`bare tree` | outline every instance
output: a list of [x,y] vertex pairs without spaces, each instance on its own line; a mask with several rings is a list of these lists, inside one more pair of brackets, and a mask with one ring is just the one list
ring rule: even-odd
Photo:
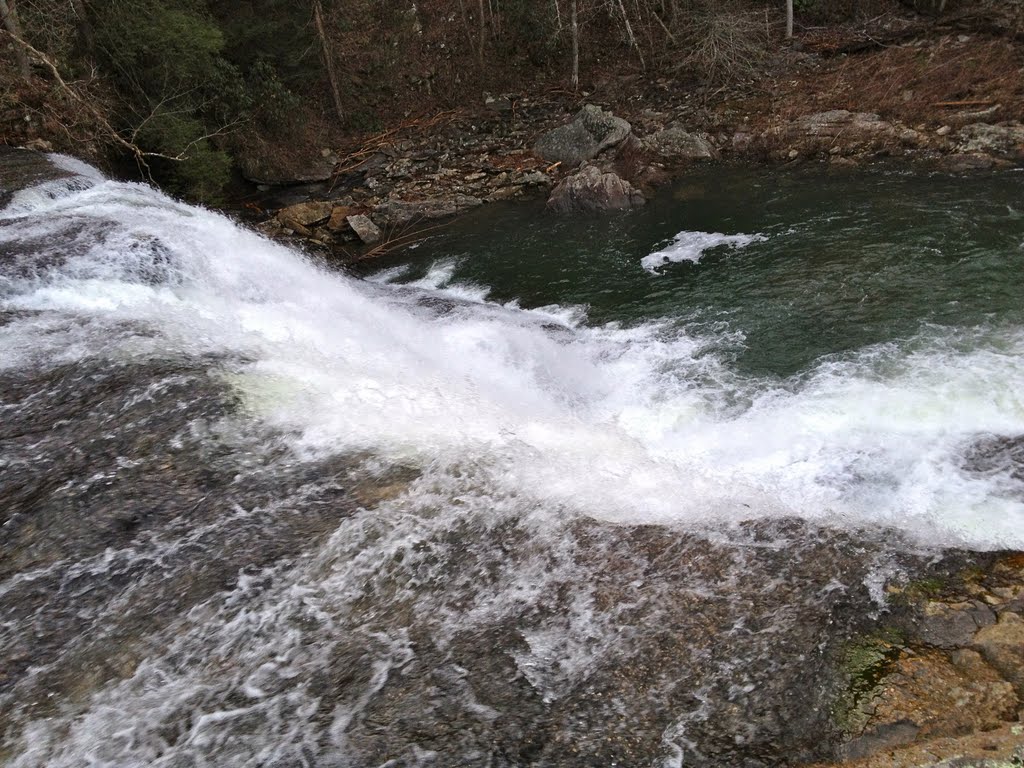
[[78,27],[87,50],[91,53],[95,47],[95,37],[90,23],[87,16],[85,5],[83,0],[70,0],[71,7],[78,21]]
[[571,9],[570,22],[572,53],[571,76],[571,82],[574,92],[579,90],[579,36],[578,13],[578,0],[571,0]]
[[339,84],[329,40],[324,26],[321,0],[313,0],[313,13],[317,36],[320,43],[322,55],[331,90],[335,111],[339,121],[344,122],[345,114]]
[[794,0],[786,0],[786,39],[790,39],[793,37],[794,25]]
[[618,0],[618,8],[621,15],[626,33],[630,44],[637,52],[642,68],[646,69],[646,64],[644,60],[643,54],[634,34],[628,15],[622,0]]
[[15,41],[14,50],[20,76],[27,81],[31,75],[30,62],[25,48],[18,43],[23,39],[16,7],[13,0],[0,0],[0,15],[3,19],[4,27]]

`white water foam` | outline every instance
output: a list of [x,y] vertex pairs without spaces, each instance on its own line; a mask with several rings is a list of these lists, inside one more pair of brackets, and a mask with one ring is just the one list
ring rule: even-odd
[[[765,381],[743,376],[707,350],[718,339],[692,335],[670,323],[652,322],[634,328],[586,326],[576,308],[523,309],[486,303],[486,287],[453,284],[449,265],[441,265],[415,286],[363,282],[326,270],[292,249],[270,242],[219,214],[176,202],[145,186],[91,179],[58,195],[23,195],[0,215],[0,244],[34,243],[36,266],[0,273],[0,309],[23,311],[0,328],[0,367],[95,357],[215,355],[225,359],[220,372],[236,387],[254,418],[287,434],[300,457],[362,450],[428,468],[442,479],[470,465],[481,481],[528,504],[625,523],[648,522],[698,526],[760,516],[793,515],[844,525],[891,525],[932,543],[991,547],[1024,547],[1024,506],[1009,473],[982,476],[963,471],[962,453],[981,436],[1024,434],[1024,329],[1005,327],[973,332],[936,328],[907,343],[882,345],[826,361],[789,382]],[[723,243],[742,248],[758,235],[703,235],[675,251],[694,253]],[[443,313],[425,306],[422,299],[441,296],[451,304]]]
[[684,231],[677,234],[671,242],[663,248],[644,257],[641,262],[645,269],[655,273],[666,264],[684,262],[698,263],[707,251],[723,246],[728,246],[735,249],[743,248],[753,243],[766,240],[766,236],[759,234],[738,234],[732,235],[695,231]]

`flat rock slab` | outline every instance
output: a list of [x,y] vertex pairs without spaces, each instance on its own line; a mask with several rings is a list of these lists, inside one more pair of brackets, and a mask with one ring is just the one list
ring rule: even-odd
[[352,215],[347,217],[347,223],[364,244],[371,245],[380,241],[382,233],[379,227],[366,215]]

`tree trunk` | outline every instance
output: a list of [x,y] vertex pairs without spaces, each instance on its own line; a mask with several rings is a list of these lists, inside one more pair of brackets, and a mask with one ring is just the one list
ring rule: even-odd
[[794,0],[786,0],[786,39],[790,39],[793,37],[794,25]]
[[88,52],[93,53],[95,46],[95,40],[92,28],[89,22],[83,0],[71,0],[71,6],[78,20],[78,25],[82,40],[85,45]]
[[484,53],[486,41],[486,17],[484,0],[479,0],[479,12],[480,16],[479,21],[479,48],[478,52],[480,66],[482,70],[484,66]]
[[574,92],[579,90],[579,37],[577,0],[571,0],[571,11],[570,22],[572,49],[571,82]]
[[4,26],[10,35],[15,39],[14,50],[19,72],[22,78],[26,80],[30,79],[31,74],[30,63],[27,52],[21,43],[23,39],[14,0],[0,0],[0,14],[3,20]]
[[627,37],[631,45],[636,51],[640,60],[642,69],[646,70],[646,66],[642,51],[636,40],[632,27],[622,0],[618,0],[619,9],[622,16],[625,29],[627,33]]
[[325,67],[328,77],[335,109],[339,121],[344,122],[345,116],[338,80],[330,47],[323,21],[323,14],[321,0],[313,0],[314,21],[318,38],[320,43]]

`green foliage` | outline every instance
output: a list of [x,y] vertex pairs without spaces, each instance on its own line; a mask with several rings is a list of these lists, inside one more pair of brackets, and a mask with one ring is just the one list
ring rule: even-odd
[[95,31],[95,57],[119,97],[116,126],[147,152],[162,155],[149,163],[155,178],[178,193],[207,201],[215,200],[230,175],[228,128],[249,124],[268,134],[283,134],[294,124],[301,102],[290,86],[320,69],[309,27],[309,5],[281,0],[253,0],[229,3],[223,0],[110,0],[89,5],[91,26]]
[[296,94],[287,87],[280,77],[279,72],[269,60],[260,58],[254,61],[246,79],[246,95],[249,100],[248,110],[260,123],[265,128],[274,133],[282,132],[291,126],[299,113],[302,101]]
[[155,158],[150,163],[155,173],[161,177],[167,187],[173,192],[209,203],[218,203],[221,191],[229,179],[232,163],[230,157],[226,152],[215,149],[208,140],[196,138],[204,135],[204,126],[200,119],[165,113],[150,121],[139,131],[138,140],[142,146],[159,147],[161,152],[179,160]]
[[221,54],[248,77],[260,69],[265,77],[268,70],[286,88],[294,87],[303,81],[320,76],[320,64],[310,22],[310,7],[308,3],[298,3],[288,0],[209,0],[210,12],[224,35],[225,45]]
[[119,0],[94,5],[97,57],[108,72],[120,98],[119,126],[144,150],[180,160],[155,160],[151,165],[155,176],[176,192],[207,201],[215,199],[229,175],[230,163],[227,155],[202,138],[241,118],[249,102],[238,70],[221,56],[226,39],[200,0],[175,0],[166,3],[155,0]]

